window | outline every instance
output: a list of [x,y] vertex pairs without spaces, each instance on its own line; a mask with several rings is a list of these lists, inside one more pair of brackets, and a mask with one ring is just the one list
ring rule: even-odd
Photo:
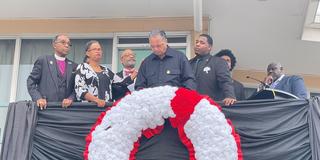
[[318,5],[315,17],[314,22],[316,23],[320,23],[320,4],[319,6],[320,3],[318,3]]
[[303,31],[301,39],[303,40],[310,41],[314,41],[319,42],[320,40],[320,11],[319,0],[314,0],[316,1],[309,1],[309,5],[307,11],[304,24]]
[[12,76],[13,61],[15,49],[15,40],[0,40],[0,83],[1,81],[0,86],[1,90],[0,95],[0,107],[4,106],[8,106],[10,97],[11,75]]

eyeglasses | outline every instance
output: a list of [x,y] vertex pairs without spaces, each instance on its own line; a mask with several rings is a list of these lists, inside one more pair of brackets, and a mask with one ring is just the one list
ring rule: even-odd
[[101,51],[103,49],[99,48],[93,48],[88,50],[89,52],[92,51]]
[[59,43],[63,45],[68,45],[70,47],[73,45],[69,42],[63,41],[57,41],[54,43]]

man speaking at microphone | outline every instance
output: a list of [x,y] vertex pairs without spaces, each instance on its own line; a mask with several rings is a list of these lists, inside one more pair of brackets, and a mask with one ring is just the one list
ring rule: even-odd
[[266,84],[270,86],[270,88],[275,89],[281,90],[292,94],[298,97],[299,98],[304,99],[308,98],[308,94],[305,86],[303,78],[299,76],[295,75],[288,76],[284,74],[283,69],[283,68],[280,63],[277,63],[273,62],[269,64],[267,68],[267,77],[265,77],[264,82]]

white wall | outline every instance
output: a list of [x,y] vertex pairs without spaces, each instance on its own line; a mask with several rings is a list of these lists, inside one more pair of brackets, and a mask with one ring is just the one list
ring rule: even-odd
[[309,74],[320,75],[320,43],[300,40],[303,28],[304,21],[308,0],[253,0],[247,1],[223,0],[205,0],[204,11],[209,14],[212,18],[211,32],[214,37],[214,53],[224,48],[232,49],[236,55],[238,60],[237,69],[244,69],[265,70],[270,61],[277,61],[282,63],[287,73],[300,74]]

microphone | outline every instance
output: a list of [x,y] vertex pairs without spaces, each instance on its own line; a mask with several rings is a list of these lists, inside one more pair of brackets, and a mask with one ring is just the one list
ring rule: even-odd
[[264,82],[258,79],[248,76],[246,76],[246,78],[254,80],[260,83],[260,85],[261,83],[264,88],[269,88],[270,86]]

